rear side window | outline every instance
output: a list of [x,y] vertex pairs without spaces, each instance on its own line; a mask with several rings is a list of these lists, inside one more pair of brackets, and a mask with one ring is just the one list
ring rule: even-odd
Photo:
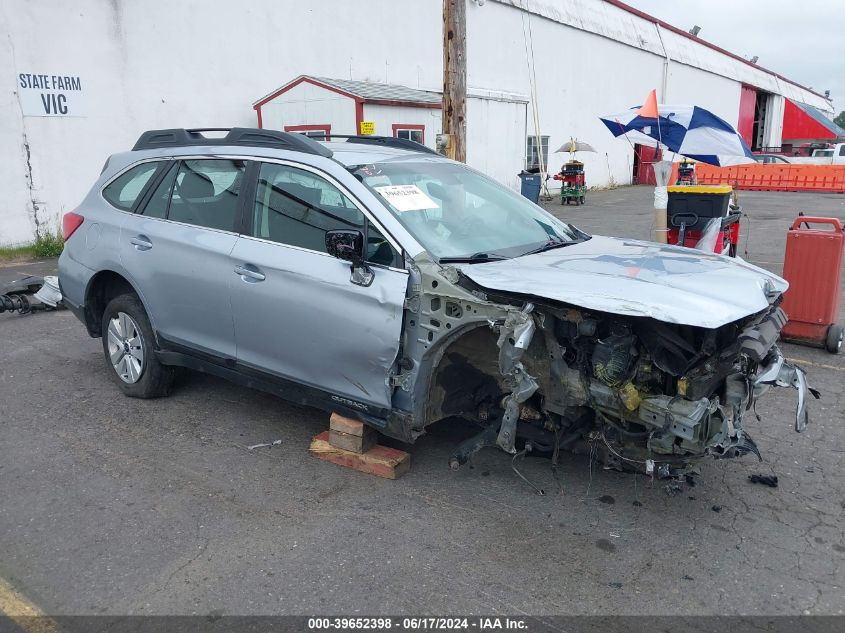
[[140,196],[160,165],[160,160],[141,164],[123,173],[103,189],[103,196],[108,202],[119,209],[126,211],[131,210],[135,202]]
[[[238,222],[238,200],[245,170],[245,161],[225,159],[204,159],[200,160],[185,160],[180,164],[172,188],[167,219],[175,221],[215,229],[230,231],[236,231]],[[156,209],[160,215],[163,211],[158,204]],[[166,187],[167,177],[161,184]],[[155,194],[166,195],[163,191]]]

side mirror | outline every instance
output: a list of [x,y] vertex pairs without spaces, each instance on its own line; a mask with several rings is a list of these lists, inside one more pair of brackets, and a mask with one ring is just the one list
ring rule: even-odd
[[363,261],[363,248],[364,242],[362,232],[355,230],[330,230],[325,232],[325,244],[327,253],[339,259],[354,263]]
[[374,278],[374,273],[365,263],[363,234],[357,230],[328,230],[325,235],[325,244],[327,253],[339,259],[350,262],[352,266],[351,282],[363,286],[370,286]]

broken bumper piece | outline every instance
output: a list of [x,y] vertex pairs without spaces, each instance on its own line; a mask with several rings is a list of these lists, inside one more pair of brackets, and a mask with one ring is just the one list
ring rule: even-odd
[[820,396],[818,391],[809,386],[806,376],[806,372],[798,366],[786,362],[778,347],[773,347],[769,355],[770,361],[765,367],[761,367],[754,385],[754,400],[764,393],[770,386],[787,387],[794,387],[798,392],[798,400],[796,409],[795,424],[795,432],[803,432],[809,420],[809,414],[807,406],[808,394],[812,394],[817,400]]

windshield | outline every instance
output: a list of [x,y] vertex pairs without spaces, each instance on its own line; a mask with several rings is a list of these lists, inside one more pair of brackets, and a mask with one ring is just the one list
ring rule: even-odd
[[386,162],[350,167],[353,174],[386,202],[387,206],[408,231],[432,254],[440,260],[463,259],[479,261],[517,256],[548,247],[580,241],[588,237],[573,227],[555,218],[516,193],[485,176],[463,165],[437,161]]

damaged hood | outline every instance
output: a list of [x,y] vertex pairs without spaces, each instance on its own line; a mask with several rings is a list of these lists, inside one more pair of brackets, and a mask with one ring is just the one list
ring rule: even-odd
[[781,278],[742,260],[686,248],[639,241],[595,236],[583,242],[513,259],[479,264],[462,264],[455,266],[469,279],[487,289],[546,298],[589,309],[622,315],[653,318],[660,321],[709,328],[715,328],[762,311],[770,305],[770,299],[787,289],[788,283]]

